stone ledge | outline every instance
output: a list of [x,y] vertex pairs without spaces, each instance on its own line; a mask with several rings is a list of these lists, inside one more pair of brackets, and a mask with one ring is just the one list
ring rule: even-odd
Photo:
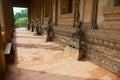
[[120,36],[120,31],[115,31],[117,30],[113,31],[115,30],[97,30],[89,29],[85,31],[85,36],[88,37],[92,37],[106,40],[110,41],[114,41],[119,43],[120,42],[120,38],[119,34]]

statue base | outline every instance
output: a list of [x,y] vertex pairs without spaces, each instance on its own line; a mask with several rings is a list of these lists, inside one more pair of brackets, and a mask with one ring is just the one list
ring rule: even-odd
[[64,53],[70,56],[74,59],[76,60],[80,60],[84,58],[84,54],[82,50],[79,49],[79,42],[75,40],[72,39],[67,45],[64,50]]
[[73,48],[69,46],[66,46],[64,50],[64,53],[68,55],[74,59],[76,60],[80,60],[83,59],[84,55],[81,51],[81,54],[78,49]]

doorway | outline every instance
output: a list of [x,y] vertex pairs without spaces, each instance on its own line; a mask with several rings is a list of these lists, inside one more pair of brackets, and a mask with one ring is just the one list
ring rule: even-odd
[[28,8],[18,7],[13,7],[14,18],[14,22],[15,28],[19,28],[26,27],[28,24]]

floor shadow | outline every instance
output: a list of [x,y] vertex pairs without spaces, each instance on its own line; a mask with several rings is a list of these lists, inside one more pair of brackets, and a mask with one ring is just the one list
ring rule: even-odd
[[38,36],[36,37],[35,35],[35,37],[23,36],[15,36],[15,38],[33,38],[31,39],[36,38],[34,39],[39,38],[37,39],[42,38],[42,36]]
[[17,43],[17,47],[21,47],[30,48],[37,48],[49,50],[55,51],[58,50],[64,50],[62,47],[58,46],[47,45],[39,44],[25,44]]
[[2,80],[97,80],[99,79],[85,77],[73,76],[72,74],[70,75],[68,74],[67,76],[67,74],[53,73],[48,72],[44,71],[36,71],[24,69],[18,68],[15,66],[10,66],[6,74],[2,76]]

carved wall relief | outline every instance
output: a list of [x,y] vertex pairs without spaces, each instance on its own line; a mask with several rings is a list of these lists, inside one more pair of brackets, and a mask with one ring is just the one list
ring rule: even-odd
[[104,29],[109,29],[116,30],[120,30],[120,22],[119,24],[120,20],[120,7],[106,7],[103,12],[104,16],[104,21],[101,25],[101,28]]
[[89,45],[93,46],[90,44],[87,46],[87,52],[86,50],[87,54],[86,54],[90,61],[94,62],[96,64],[105,68],[106,69],[107,69],[112,72],[120,76],[120,71],[119,67],[120,67],[119,61],[109,57],[108,55],[105,55],[98,50],[94,49],[96,48],[91,48]]
[[118,35],[120,34],[118,30],[118,32],[106,30],[87,30],[85,36],[84,41],[86,45],[86,55],[89,59],[90,60],[96,64],[103,67],[116,74],[120,76],[120,68],[119,70],[120,64],[119,65],[120,61],[120,37]]

